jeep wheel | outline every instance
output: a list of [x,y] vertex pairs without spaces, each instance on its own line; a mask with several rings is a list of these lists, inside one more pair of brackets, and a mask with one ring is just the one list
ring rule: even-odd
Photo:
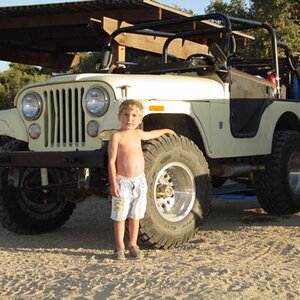
[[169,248],[180,245],[186,242],[194,236],[197,230],[209,211],[211,202],[211,186],[209,173],[207,163],[201,152],[193,142],[183,136],[165,135],[158,139],[150,141],[143,146],[145,159],[145,170],[148,186],[148,200],[145,218],[140,221],[140,241],[148,246],[159,248]]
[[279,131],[274,134],[272,149],[272,153],[265,157],[265,171],[255,174],[254,179],[257,191],[258,200],[264,210],[270,214],[290,214],[300,211],[300,133],[293,131]]
[[[52,231],[63,225],[70,217],[75,207],[75,204],[63,201],[63,196],[57,191],[44,191],[37,189],[40,184],[40,169],[36,168],[23,168],[19,169],[19,188],[11,187],[8,182],[8,168],[0,168],[1,180],[0,186],[1,190],[0,199],[0,221],[5,228],[18,233],[33,234]],[[15,151],[24,150],[25,143],[13,140],[8,143],[0,146],[0,152]],[[48,169],[49,184],[58,183],[61,179],[60,172],[55,169]]]

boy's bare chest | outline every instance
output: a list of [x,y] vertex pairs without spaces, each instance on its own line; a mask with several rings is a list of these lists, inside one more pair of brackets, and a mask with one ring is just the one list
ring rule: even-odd
[[141,148],[141,140],[137,138],[131,137],[123,138],[119,141],[119,150],[123,151],[127,151],[140,150]]

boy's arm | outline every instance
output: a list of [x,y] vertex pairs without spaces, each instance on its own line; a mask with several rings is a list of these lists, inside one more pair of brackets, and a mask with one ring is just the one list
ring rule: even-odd
[[116,180],[116,164],[117,156],[118,142],[118,138],[116,134],[113,134],[109,142],[108,149],[108,166],[109,180],[111,187],[111,195],[117,197],[115,196],[119,196],[119,187]]
[[140,130],[140,134],[141,140],[148,140],[157,138],[165,134],[176,134],[173,130],[169,129],[157,129],[159,130],[145,131]]

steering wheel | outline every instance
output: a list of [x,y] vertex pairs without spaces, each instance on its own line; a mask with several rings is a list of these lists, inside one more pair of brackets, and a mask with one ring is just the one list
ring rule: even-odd
[[186,61],[191,60],[193,58],[203,58],[207,60],[208,62],[213,63],[214,59],[212,56],[205,54],[200,53],[196,53],[196,54],[189,55],[186,59]]

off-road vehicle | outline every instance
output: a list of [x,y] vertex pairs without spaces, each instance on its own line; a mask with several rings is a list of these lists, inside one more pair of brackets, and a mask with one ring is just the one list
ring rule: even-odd
[[[108,189],[107,162],[107,146],[110,134],[119,128],[117,114],[120,103],[126,99],[133,99],[143,102],[146,110],[142,126],[144,130],[170,128],[176,131],[177,135],[166,135],[143,144],[146,167],[145,171],[149,187],[146,217],[140,222],[140,241],[150,246],[165,248],[176,246],[188,241],[195,233],[209,212],[212,198],[211,178],[237,178],[245,175],[253,180],[260,204],[268,214],[290,214],[300,211],[300,142],[299,65],[288,47],[277,39],[274,29],[264,23],[216,14],[159,21],[120,28],[107,37],[103,50],[103,58],[96,73],[62,75],[26,86],[16,94],[14,108],[0,112],[0,135],[11,137],[10,141],[2,145],[0,157],[1,175],[0,217],[2,225],[12,231],[31,234],[51,231],[63,225],[71,215],[77,202],[92,194],[106,194]],[[120,34],[134,34],[167,38],[162,53],[161,63],[149,66],[137,65],[133,62],[121,62],[116,66],[111,65],[113,40]],[[263,28],[270,38],[272,57],[268,59],[244,59],[236,55],[235,32]],[[168,47],[176,39],[187,40],[195,36],[220,35],[220,42],[209,43],[209,53],[195,53],[184,59],[177,59],[168,55]],[[184,23],[207,20],[216,21],[217,27],[184,31]],[[183,31],[167,30],[175,25]],[[279,58],[279,49],[283,49],[285,57]],[[267,71],[272,72],[272,78],[267,78]]]

